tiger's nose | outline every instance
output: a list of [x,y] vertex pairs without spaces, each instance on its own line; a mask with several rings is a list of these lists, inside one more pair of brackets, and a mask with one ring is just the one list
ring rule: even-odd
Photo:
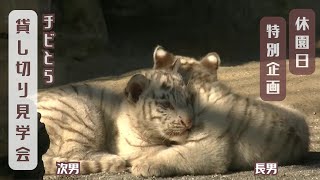
[[180,123],[185,127],[187,128],[185,129],[191,129],[192,125],[192,120],[189,118],[181,118],[180,116]]

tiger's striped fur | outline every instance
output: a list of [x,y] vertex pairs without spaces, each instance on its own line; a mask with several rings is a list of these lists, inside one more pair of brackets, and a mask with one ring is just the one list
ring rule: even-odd
[[[43,158],[46,174],[56,174],[56,162],[62,161],[75,162],[80,162],[80,174],[86,174],[100,172],[118,172],[124,170],[130,161],[130,157],[142,155],[141,149],[127,143],[128,140],[133,143],[141,142],[141,139],[146,139],[146,145],[151,140],[154,142],[163,143],[166,141],[183,141],[189,132],[187,130],[191,124],[190,106],[188,106],[188,95],[180,75],[157,70],[144,70],[137,74],[129,74],[120,78],[103,78],[71,84],[42,91],[38,93],[38,110],[42,115],[41,121],[45,123],[50,139],[50,146]],[[148,128],[154,131],[150,137],[145,132]],[[167,126],[175,126],[174,130],[167,128]]]
[[252,169],[257,162],[276,162],[280,165],[292,164],[299,162],[304,158],[308,151],[309,145],[309,130],[304,115],[296,110],[283,106],[277,105],[259,100],[241,96],[232,92],[228,87],[211,77],[209,71],[206,71],[202,66],[197,67],[191,64],[181,64],[181,73],[191,73],[188,85],[188,89],[194,96],[194,109],[196,117],[203,114],[208,119],[215,121],[222,120],[228,122],[228,126],[224,127],[225,130],[218,138],[231,135],[231,143],[234,155],[229,169],[234,170],[245,170]]
[[204,174],[223,173],[229,170],[242,170],[253,169],[255,162],[277,162],[281,165],[295,163],[300,161],[307,154],[309,145],[309,130],[304,117],[301,113],[295,110],[282,106],[264,102],[260,100],[243,97],[234,93],[227,87],[217,80],[216,74],[220,59],[216,53],[210,53],[200,61],[197,61],[180,56],[175,56],[160,47],[155,48],[154,68],[161,68],[166,69],[172,66],[180,73],[188,84],[187,88],[192,97],[194,116],[194,124],[186,143],[168,148],[156,154],[152,157],[146,157],[140,160],[139,164],[134,167],[134,173],[146,176],[164,176],[182,174]]
[[[143,176],[170,176],[192,174],[203,174],[226,173],[231,162],[231,148],[230,144],[231,140],[231,136],[225,136],[220,139],[216,138],[226,130],[218,127],[227,127],[227,122],[222,120],[214,121],[208,121],[207,117],[208,113],[203,116],[199,115],[193,119],[193,126],[190,130],[189,135],[184,143],[172,144],[172,143],[167,146],[162,145],[148,149],[143,156],[140,156],[132,161],[132,166],[131,171],[134,175]],[[154,68],[172,69],[177,72],[179,64],[171,65],[179,58],[183,59],[186,62],[192,62],[199,63],[195,59],[182,56],[175,56],[166,52],[160,46],[155,49],[154,57],[155,63]],[[220,62],[217,59],[216,63],[209,67],[213,72],[217,70]],[[183,74],[184,81],[187,82],[188,78],[187,74]],[[214,72],[212,77],[216,82],[217,76]],[[215,147],[219,144],[219,148]]]

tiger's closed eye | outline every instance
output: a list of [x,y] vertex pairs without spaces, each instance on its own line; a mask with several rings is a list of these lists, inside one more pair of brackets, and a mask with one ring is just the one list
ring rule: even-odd
[[160,105],[163,109],[174,109],[174,108],[170,102],[166,101],[165,102],[161,102]]

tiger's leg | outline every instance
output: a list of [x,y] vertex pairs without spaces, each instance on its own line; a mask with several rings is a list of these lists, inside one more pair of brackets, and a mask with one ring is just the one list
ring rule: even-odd
[[133,161],[132,162],[132,173],[137,176],[163,176],[184,175],[209,174],[224,173],[228,171],[229,165],[231,161],[231,152],[230,143],[224,140],[214,140],[207,138],[209,140],[201,140],[201,142],[189,142],[183,145],[177,145],[170,147],[163,147],[159,148],[153,152],[147,153],[147,155]]

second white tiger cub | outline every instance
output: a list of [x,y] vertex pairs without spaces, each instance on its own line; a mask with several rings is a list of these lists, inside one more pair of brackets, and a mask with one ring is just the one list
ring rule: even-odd
[[[175,62],[174,66],[187,82],[189,91],[193,97],[193,108],[195,115],[194,122],[206,122],[210,125],[212,135],[207,138],[216,139],[209,141],[216,143],[205,145],[213,152],[229,152],[226,154],[215,154],[215,157],[208,157],[207,164],[209,166],[222,160],[224,161],[230,158],[230,164],[227,164],[229,170],[240,170],[253,169],[255,163],[260,162],[278,162],[279,165],[290,164],[298,162],[307,154],[309,146],[309,130],[304,116],[298,111],[285,107],[238,95],[234,93],[222,83],[217,81],[216,69],[212,67],[218,67],[220,59],[216,53],[210,53],[200,61],[187,59],[180,56],[176,56],[166,51],[161,47],[157,47],[154,54],[155,68],[166,69]],[[212,153],[203,154],[200,145],[198,151],[198,156],[210,156]],[[194,127],[200,133],[199,129],[203,128],[204,132],[209,132],[203,127]],[[193,167],[189,167],[196,169],[197,163]],[[189,172],[194,174],[194,171]]]

